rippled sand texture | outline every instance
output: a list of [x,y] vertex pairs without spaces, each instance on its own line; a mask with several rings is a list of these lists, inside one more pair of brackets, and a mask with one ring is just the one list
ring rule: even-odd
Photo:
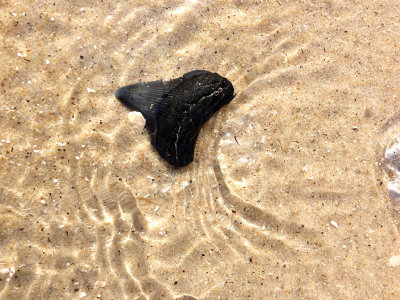
[[[400,295],[399,211],[386,189],[391,175],[383,165],[386,146],[400,131],[399,72],[399,1],[222,1],[216,2],[188,1],[85,1],[24,1],[0,1],[1,59],[0,152],[0,299],[95,299],[191,299],[188,295],[200,299],[280,298],[333,299],[398,299]],[[114,97],[114,89],[129,83],[177,77],[193,69],[208,69],[231,79],[237,94],[234,100],[206,123],[199,136],[194,163],[185,168],[175,169],[167,165],[150,145],[149,135]]]

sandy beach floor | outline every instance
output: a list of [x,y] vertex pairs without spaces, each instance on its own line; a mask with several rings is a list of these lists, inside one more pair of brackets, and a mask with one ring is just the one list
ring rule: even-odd
[[[120,1],[0,1],[0,299],[400,299],[400,190],[399,143],[395,138],[400,132],[400,30],[400,1]],[[195,69],[209,70],[228,78],[234,85],[236,96],[203,126],[198,139],[193,164],[179,169],[169,166],[151,146],[149,136],[140,119],[115,99],[113,91],[124,85],[144,81],[175,78]]]

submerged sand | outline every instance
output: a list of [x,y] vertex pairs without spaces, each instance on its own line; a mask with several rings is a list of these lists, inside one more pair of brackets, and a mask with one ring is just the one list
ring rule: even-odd
[[[395,180],[383,157],[387,144],[400,132],[399,75],[399,1],[393,1],[122,1],[0,1],[0,70],[1,103],[0,109],[0,299],[172,299],[189,295],[198,299],[345,299],[400,299],[399,202],[388,194],[387,184]],[[194,162],[184,169],[171,168],[153,149],[139,116],[130,114],[113,96],[118,87],[134,82],[173,78],[195,69],[204,69],[219,73],[233,83],[236,93],[234,100],[206,123],[199,136]]]

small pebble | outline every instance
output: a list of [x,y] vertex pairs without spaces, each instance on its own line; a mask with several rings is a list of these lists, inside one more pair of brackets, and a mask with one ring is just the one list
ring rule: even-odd
[[389,259],[389,266],[393,267],[397,267],[400,266],[400,255],[396,255],[398,256],[394,256]]
[[139,129],[143,129],[145,127],[146,121],[142,114],[141,113],[136,111],[133,111],[128,113],[128,119],[134,126],[135,127]]

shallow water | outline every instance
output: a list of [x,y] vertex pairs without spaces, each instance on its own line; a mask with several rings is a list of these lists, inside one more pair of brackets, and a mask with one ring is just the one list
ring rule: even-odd
[[[398,36],[399,5],[395,2],[375,1],[352,3],[343,1],[297,2],[273,1],[220,1],[215,3],[199,1],[139,1],[116,4],[112,1],[41,2],[29,1],[0,2],[1,37],[0,174],[0,297],[6,299],[100,298],[105,299],[170,299],[190,295],[199,299],[280,298],[375,298],[396,299],[400,297],[399,209],[387,188],[395,180],[390,170],[397,159],[387,159],[387,147],[400,130]],[[120,86],[141,81],[174,78],[194,69],[207,69],[228,78],[235,86],[236,98],[205,123],[198,138],[194,162],[187,167],[176,169],[169,166],[150,145],[149,136],[138,116],[130,114],[114,97],[114,91]]]

